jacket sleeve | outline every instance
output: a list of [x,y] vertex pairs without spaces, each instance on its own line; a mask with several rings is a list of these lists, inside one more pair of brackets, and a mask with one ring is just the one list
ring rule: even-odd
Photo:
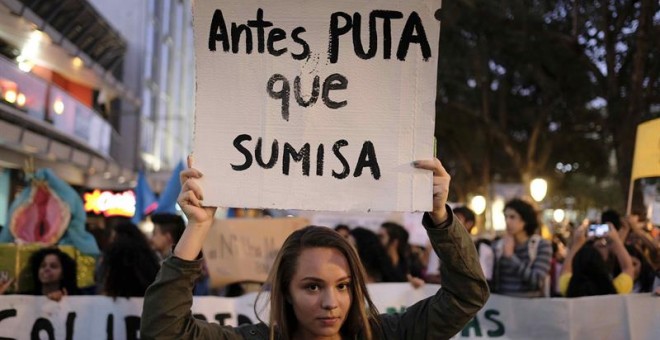
[[205,321],[196,319],[192,315],[191,308],[193,300],[192,290],[195,281],[201,272],[202,260],[186,261],[171,255],[163,263],[154,283],[148,288],[145,294],[140,330],[141,339],[242,339],[233,328],[209,323]]
[[489,297],[488,285],[481,269],[478,255],[473,242],[466,230],[453,216],[451,209],[447,208],[449,220],[440,225],[434,225],[429,215],[425,214],[422,222],[431,240],[431,244],[442,262],[441,268],[442,286],[434,296],[422,300],[410,307],[403,314],[389,314],[381,316],[381,325],[386,339],[449,339],[461,330],[465,324],[471,320],[484,305]]

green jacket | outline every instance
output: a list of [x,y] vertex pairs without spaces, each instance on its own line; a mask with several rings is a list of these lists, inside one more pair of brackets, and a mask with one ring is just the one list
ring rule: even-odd
[[[422,222],[426,229],[434,249],[442,262],[441,273],[443,280],[442,288],[433,296],[420,301],[399,314],[380,314],[380,321],[384,339],[448,339],[455,335],[485,304],[489,296],[488,286],[481,269],[475,246],[466,230],[453,216],[448,208],[449,220],[441,225],[434,226],[429,215],[425,214]],[[236,327],[222,326],[193,318],[191,311],[193,285],[201,270],[201,260],[187,261],[172,256],[165,260],[154,282],[148,289],[145,296],[141,324],[141,339],[225,339],[268,340],[268,326],[262,323]]]

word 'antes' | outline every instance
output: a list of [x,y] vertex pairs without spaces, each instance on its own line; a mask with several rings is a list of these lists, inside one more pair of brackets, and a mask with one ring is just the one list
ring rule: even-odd
[[[302,35],[307,31],[305,27],[300,26],[293,28],[287,37],[287,31],[274,25],[272,21],[264,20],[264,9],[258,8],[255,20],[247,20],[246,24],[232,22],[229,29],[226,23],[223,13],[219,8],[215,10],[209,27],[208,46],[209,51],[216,51],[219,42],[223,51],[237,54],[242,49],[245,54],[252,54],[254,47],[255,34],[257,51],[260,55],[267,51],[270,55],[278,57],[288,52],[294,60],[303,60],[309,57],[311,52],[310,46]],[[362,39],[363,25],[362,15],[356,11],[352,16],[344,12],[331,13],[329,27],[328,60],[332,63],[338,63],[340,38],[346,35],[352,44],[354,53],[357,57],[367,60],[376,57],[380,45],[383,60],[391,59],[393,50],[392,27],[394,22],[404,18],[404,14],[399,11],[387,10],[372,10],[368,16],[368,23],[363,31],[367,31],[368,49],[364,47]],[[417,44],[420,50],[422,58],[426,62],[431,56],[431,49],[422,20],[416,11],[412,11],[405,20],[396,47],[396,60],[405,61],[411,44]],[[292,42],[287,42],[288,36]],[[296,51],[289,52],[290,48]]]
[[[261,137],[258,138],[254,149],[254,158],[252,152],[243,144],[253,140],[252,136],[245,134],[241,134],[236,137],[233,142],[234,147],[244,156],[244,162],[238,165],[231,164],[232,169],[236,171],[243,171],[249,169],[253,164],[254,160],[262,169],[271,169],[278,163],[280,152],[280,144],[278,140],[274,139],[271,145],[271,150],[270,157],[265,161],[262,153],[263,145],[263,141]],[[291,161],[302,162],[302,173],[305,177],[310,175],[311,159],[311,147],[309,143],[305,143],[299,150],[295,148],[287,142],[282,146],[282,173],[289,176]],[[378,180],[381,175],[373,143],[370,141],[364,141],[360,154],[354,168],[353,176],[357,178],[361,176],[365,167],[369,168],[374,179]],[[341,148],[350,145],[347,141],[342,139],[335,142],[332,148],[333,155],[342,165],[341,171],[332,170],[332,176],[338,179],[343,179],[348,177],[352,171],[349,163],[345,156],[341,153]],[[316,150],[316,176],[324,176],[324,170],[325,148],[324,144],[319,144]]]

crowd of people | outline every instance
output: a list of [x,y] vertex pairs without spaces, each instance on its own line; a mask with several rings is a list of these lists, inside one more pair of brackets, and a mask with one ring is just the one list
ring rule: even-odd
[[[26,268],[30,273],[24,285],[32,288],[28,293],[35,295],[43,295],[58,302],[64,295],[102,295],[118,298],[142,297],[149,285],[153,282],[160,267],[160,260],[169,254],[171,248],[186,227],[182,217],[174,214],[157,214],[152,217],[155,225],[153,235],[149,238],[135,224],[125,221],[112,226],[105,235],[97,234],[97,241],[103,253],[97,260],[94,275],[95,285],[90,287],[77,287],[77,265],[73,258],[57,247],[45,247],[33,253]],[[7,291],[16,278],[7,277],[0,281],[0,293]]]
[[[475,236],[474,241],[482,271],[493,293],[519,297],[576,297],[593,295],[660,292],[660,240],[648,230],[646,221],[638,216],[621,217],[615,210],[603,211],[600,221],[585,221],[579,225],[570,223],[564,228],[558,228],[549,240],[540,237],[540,224],[534,206],[521,199],[512,199],[505,206],[506,233],[491,239]],[[80,288],[76,284],[76,264],[69,255],[55,247],[44,248],[31,255],[28,268],[31,272],[31,294],[44,295],[54,300],[60,300],[63,295],[98,294],[114,297],[142,297],[149,285],[153,282],[163,260],[169,257],[186,228],[183,217],[172,214],[156,214],[150,217],[155,227],[149,237],[128,221],[114,226],[102,244],[103,255],[97,261],[95,277],[97,286]],[[354,246],[365,269],[367,282],[408,282],[416,288],[428,283],[441,283],[440,262],[430,246],[422,247],[410,244],[408,230],[395,222],[385,222],[377,231],[359,226],[338,225],[333,229]],[[253,282],[238,282],[219,289],[210,289],[207,270],[203,266],[203,274],[194,287],[194,295],[236,296],[259,289],[260,284]],[[453,209],[454,215],[470,233],[476,225],[476,215],[464,205]],[[590,222],[608,225],[608,232],[602,235],[590,235]],[[0,292],[7,290],[14,279],[0,277]]]
[[[506,232],[493,238],[475,237],[474,241],[482,270],[492,292],[503,295],[519,297],[574,297],[615,294],[660,292],[660,239],[652,234],[645,221],[637,216],[622,218],[613,210],[603,211],[600,221],[584,221],[579,225],[569,224],[563,228],[557,228],[550,239],[541,238],[541,226],[537,212],[533,205],[521,199],[513,199],[506,203],[504,210]],[[410,282],[415,288],[425,283],[442,283],[439,258],[425,249],[414,251],[416,246],[408,244],[408,231],[397,223],[387,222],[382,225],[378,233],[359,226],[352,228],[346,225],[337,225],[334,229],[355,244],[367,272],[370,282]],[[452,211],[469,233],[476,227],[476,217],[474,212],[465,206],[458,206]],[[588,228],[594,225],[607,225],[607,232],[601,235],[591,235]]]
[[[449,337],[462,327],[485,303],[489,293],[526,298],[549,297],[579,297],[612,294],[649,293],[660,295],[660,240],[643,215],[621,217],[615,210],[604,211],[599,221],[585,221],[554,230],[551,239],[542,238],[540,231],[542,227],[536,208],[524,199],[512,199],[504,206],[506,229],[503,234],[491,239],[473,235],[477,220],[474,212],[462,205],[452,209],[445,205],[449,179],[441,166],[424,165],[440,174],[434,199],[434,211],[425,215],[422,222],[429,238],[427,246],[411,245],[409,232],[400,224],[386,221],[376,230],[359,226],[337,225],[334,229],[323,227],[306,227],[289,235],[278,254],[267,281],[257,285],[256,290],[270,293],[270,313],[269,326],[264,323],[236,329],[224,328],[193,319],[189,312],[193,295],[237,296],[247,291],[240,281],[215,291],[210,289],[201,246],[212,223],[215,209],[200,205],[201,190],[195,180],[201,175],[192,168],[182,172],[183,187],[179,202],[189,221],[188,228],[181,216],[170,214],[155,214],[150,217],[155,229],[148,237],[134,224],[127,221],[117,224],[98,243],[103,252],[96,264],[94,287],[77,287],[76,261],[57,247],[45,247],[32,254],[29,263],[32,293],[59,302],[64,296],[97,294],[117,298],[145,297],[141,330],[146,337],[185,332],[222,335],[250,332],[266,335],[317,332],[336,332],[370,338],[376,333],[387,333],[398,327]],[[379,315],[368,295],[365,284],[379,282],[407,282],[416,288],[432,282],[443,286],[435,295],[411,307],[396,318]],[[448,320],[442,327],[425,325],[420,328],[409,321],[422,314]],[[0,294],[12,283],[11,278],[0,278]],[[470,311],[459,319],[453,313],[454,309]],[[308,320],[309,312],[330,315]]]
[[[646,221],[638,216],[621,217],[615,210],[603,211],[600,221],[585,221],[579,225],[570,223],[564,228],[558,228],[549,240],[540,237],[540,225],[536,211],[532,205],[521,199],[512,199],[505,206],[506,233],[491,239],[475,236],[474,241],[482,271],[493,293],[519,297],[576,297],[593,295],[660,292],[660,240],[649,231]],[[102,244],[103,255],[97,261],[95,277],[97,286],[80,288],[76,284],[76,263],[69,255],[55,247],[44,248],[31,255],[28,268],[31,272],[31,294],[44,295],[58,302],[63,295],[98,294],[114,297],[142,297],[149,285],[153,282],[163,260],[169,257],[186,228],[183,217],[173,214],[156,214],[150,217],[155,227],[149,238],[133,224],[127,221],[114,226]],[[408,230],[395,222],[385,222],[377,231],[359,226],[338,225],[333,229],[354,246],[365,269],[367,282],[408,282],[416,288],[428,283],[441,283],[440,262],[430,246],[422,247],[410,244]],[[237,296],[260,288],[259,282],[238,282],[219,289],[210,289],[207,270],[203,266],[203,274],[194,287],[194,295]],[[476,225],[476,215],[464,205],[453,209],[454,215],[470,233]],[[590,222],[608,225],[608,233],[593,236],[589,231]],[[7,290],[14,279],[0,277],[0,292]]]

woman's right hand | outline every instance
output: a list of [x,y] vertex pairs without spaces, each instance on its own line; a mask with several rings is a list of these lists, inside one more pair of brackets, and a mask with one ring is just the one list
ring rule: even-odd
[[613,224],[608,222],[609,230],[607,237],[610,241],[617,243],[623,244],[622,240],[621,240],[620,236],[615,228]]
[[0,295],[4,294],[9,288],[14,281],[14,279],[12,278],[0,278]]
[[589,225],[589,221],[585,219],[579,227],[574,230],[572,246],[573,248],[578,249],[587,242],[587,230]]
[[58,302],[62,300],[63,297],[68,295],[66,288],[61,288],[63,289],[56,290],[47,294],[46,295],[47,298],[54,301]]
[[199,183],[199,178],[202,178],[202,173],[192,167],[192,156],[188,156],[187,162],[188,168],[180,173],[181,187],[181,192],[177,200],[178,203],[189,221],[189,224],[211,224],[213,221],[217,207],[207,207],[203,206],[203,192]]

